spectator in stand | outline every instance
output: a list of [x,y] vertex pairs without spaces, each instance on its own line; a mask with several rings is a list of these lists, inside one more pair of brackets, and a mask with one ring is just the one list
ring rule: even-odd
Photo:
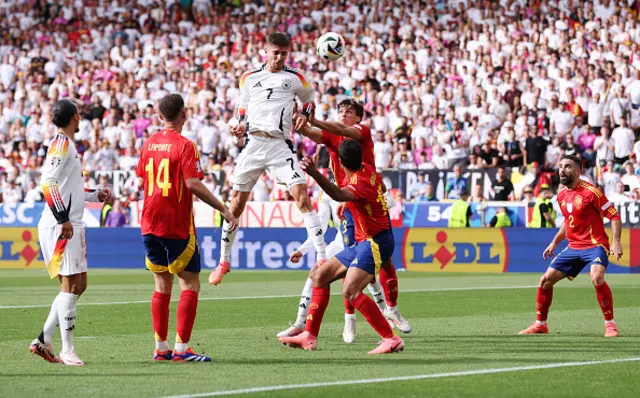
[[603,168],[599,183],[603,190],[606,196],[609,197],[615,192],[615,187],[617,183],[621,181],[620,173],[616,170],[616,166],[612,160],[608,160],[605,167]]
[[467,178],[462,175],[462,168],[461,164],[456,164],[453,168],[453,176],[448,178],[445,190],[445,194],[444,199],[459,199],[461,192],[468,192],[468,182]]
[[473,191],[471,196],[470,198],[470,202],[479,203],[484,202],[487,200],[484,196],[482,190],[482,185],[478,184],[473,187]]
[[9,205],[15,205],[22,201],[24,196],[21,187],[17,185],[15,180],[9,180],[8,185],[3,191],[4,204]]
[[524,193],[524,188],[528,187],[531,188],[534,196],[538,196],[542,187],[545,186],[549,187],[551,183],[549,177],[545,174],[541,172],[538,162],[533,162],[529,167],[527,172],[522,179],[518,184],[519,189]]
[[112,210],[108,212],[104,225],[106,227],[122,227],[129,224],[128,215],[127,211],[124,210],[122,202],[120,199],[116,199],[113,204]]
[[514,192],[514,187],[511,181],[507,177],[506,171],[504,167],[499,167],[497,171],[496,178],[492,185],[491,190],[492,196],[492,200],[499,201],[505,201],[512,200]]
[[631,153],[632,153],[635,140],[635,135],[631,129],[627,127],[626,117],[619,120],[619,126],[614,128],[611,135],[611,138],[613,142],[614,150],[614,162],[617,164],[623,164],[628,160]]
[[408,198],[406,199],[412,200],[414,199],[424,192],[427,186],[432,184],[425,182],[425,174],[418,174],[416,181],[408,187]]
[[637,188],[640,188],[640,176],[637,174],[632,161],[627,161],[624,165],[625,174],[621,177],[621,181],[624,185],[629,187],[628,190],[632,191]]
[[29,203],[44,202],[44,196],[42,192],[33,179],[30,179],[28,183],[28,190],[24,198],[24,202]]
[[564,155],[580,156],[580,149],[576,143],[575,142],[574,136],[572,134],[568,133],[564,138],[565,138],[564,142],[561,144],[561,148],[563,152]]
[[620,203],[627,202],[631,201],[631,198],[627,195],[625,193],[625,185],[621,182],[617,182],[615,186],[615,189],[614,193],[610,196],[608,196],[608,199],[612,202],[617,204]]
[[522,198],[522,202],[529,203],[534,201],[535,199],[535,197],[533,193],[533,189],[530,187],[525,187],[523,191]]
[[415,198],[415,201],[419,203],[422,202],[433,202],[438,201],[438,199],[435,195],[433,188],[433,186],[431,183],[427,183],[427,184],[424,189],[424,191],[420,193],[420,195]]

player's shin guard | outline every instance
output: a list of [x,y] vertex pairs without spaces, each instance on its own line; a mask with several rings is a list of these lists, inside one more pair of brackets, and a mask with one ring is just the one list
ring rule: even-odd
[[238,228],[232,231],[229,231],[230,229],[228,222],[225,220],[222,225],[221,246],[221,256],[220,261],[229,263],[230,261],[231,251],[236,235]]
[[167,341],[170,306],[170,295],[154,291],[151,303],[152,321],[156,344],[156,348],[162,351],[165,351],[169,349]]
[[600,285],[595,287],[597,298],[604,317],[605,321],[613,321],[614,317],[612,292],[609,286],[605,281]]
[[62,348],[61,352],[74,352],[73,339],[73,333],[75,328],[76,316],[76,304],[79,296],[71,293],[60,292],[59,296],[60,296],[58,303],[58,321],[60,328],[62,343]]
[[321,222],[317,213],[314,209],[311,212],[303,214],[303,218],[306,229],[309,237],[312,241],[317,254],[317,261],[322,260],[326,260],[325,246],[324,235],[324,231],[322,231]]
[[313,283],[312,279],[308,278],[306,281],[302,291],[297,314],[295,325],[300,326],[305,325],[306,320],[312,295]]
[[373,300],[364,294],[359,292],[358,294],[351,302],[358,311],[364,316],[367,321],[380,336],[385,339],[393,337],[393,330]]
[[52,303],[50,311],[46,320],[45,321],[41,334],[38,338],[41,343],[46,344],[51,343],[54,332],[59,323],[58,306],[60,299],[62,293],[59,293],[56,297]]
[[548,315],[549,309],[551,305],[553,297],[553,288],[545,289],[539,286],[536,298],[536,321],[540,323],[546,323]]
[[389,261],[382,266],[378,276],[383,290],[384,290],[386,301],[388,307],[397,307],[398,291],[398,281],[395,266]]
[[382,287],[379,281],[375,280],[374,282],[368,285],[368,289],[372,296],[376,304],[383,312],[386,307],[385,298]]
[[329,303],[330,297],[330,288],[314,287],[313,286],[312,293],[311,303],[309,307],[309,311],[307,316],[305,330],[315,337],[319,336],[319,332],[324,313]]
[[193,328],[197,310],[198,300],[198,292],[191,290],[184,290],[181,294],[178,304],[177,312],[176,337],[175,351],[179,352],[183,352],[187,350]]

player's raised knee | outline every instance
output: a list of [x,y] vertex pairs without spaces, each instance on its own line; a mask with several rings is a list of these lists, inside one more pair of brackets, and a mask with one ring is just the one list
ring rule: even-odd
[[539,286],[544,289],[549,289],[553,287],[554,283],[548,276],[549,275],[545,274],[540,278],[540,284]]
[[353,286],[349,285],[343,285],[343,287],[342,294],[344,298],[350,302],[352,302],[360,292],[353,288]]
[[591,280],[594,286],[599,286],[603,284],[604,282],[604,273],[598,272],[591,272],[590,276],[591,278]]

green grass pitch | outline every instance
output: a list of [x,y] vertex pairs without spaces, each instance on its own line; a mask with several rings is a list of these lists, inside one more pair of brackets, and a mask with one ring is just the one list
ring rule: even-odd
[[[152,363],[153,340],[149,302],[153,287],[150,273],[136,270],[89,270],[89,288],[79,302],[75,345],[86,366],[77,368],[47,363],[27,352],[30,341],[38,335],[58,288],[57,282],[49,280],[44,270],[19,271],[3,270],[0,274],[0,395],[7,397],[144,397],[238,395],[254,397],[352,397],[368,395],[396,397],[637,397],[640,366],[640,275],[609,275],[621,337],[605,340],[602,317],[589,278],[584,274],[573,282],[563,281],[556,288],[550,315],[550,335],[520,336],[516,333],[534,320],[535,292],[539,274],[433,274],[399,273],[401,293],[398,306],[413,326],[413,333],[403,336],[407,345],[403,353],[374,357],[366,354],[379,339],[359,314],[356,344],[347,345],[342,342],[343,309],[341,296],[333,296],[322,328],[317,352],[307,352],[283,347],[274,336],[295,317],[299,292],[307,275],[303,272],[231,272],[218,288],[203,284],[192,344],[196,351],[213,355],[212,363]],[[170,322],[170,345],[175,331],[175,301]],[[59,332],[55,332],[54,347],[59,350]],[[178,298],[179,288],[175,283],[174,298]],[[338,294],[339,283],[332,291]]]

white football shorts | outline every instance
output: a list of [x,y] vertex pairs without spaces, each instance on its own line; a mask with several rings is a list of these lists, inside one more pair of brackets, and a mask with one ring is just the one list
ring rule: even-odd
[[290,189],[295,185],[307,183],[306,175],[301,168],[293,148],[291,141],[274,138],[266,138],[249,135],[249,141],[237,158],[235,167],[231,177],[231,181],[233,185],[233,189],[242,192],[250,192],[262,174],[267,171],[279,181],[286,185]]
[[88,267],[86,257],[86,239],[85,230],[83,226],[74,225],[72,238],[68,240],[59,239],[61,229],[61,225],[48,225],[38,224],[39,242],[47,269],[51,278],[54,278],[59,275],[64,276],[79,274],[87,271]]

